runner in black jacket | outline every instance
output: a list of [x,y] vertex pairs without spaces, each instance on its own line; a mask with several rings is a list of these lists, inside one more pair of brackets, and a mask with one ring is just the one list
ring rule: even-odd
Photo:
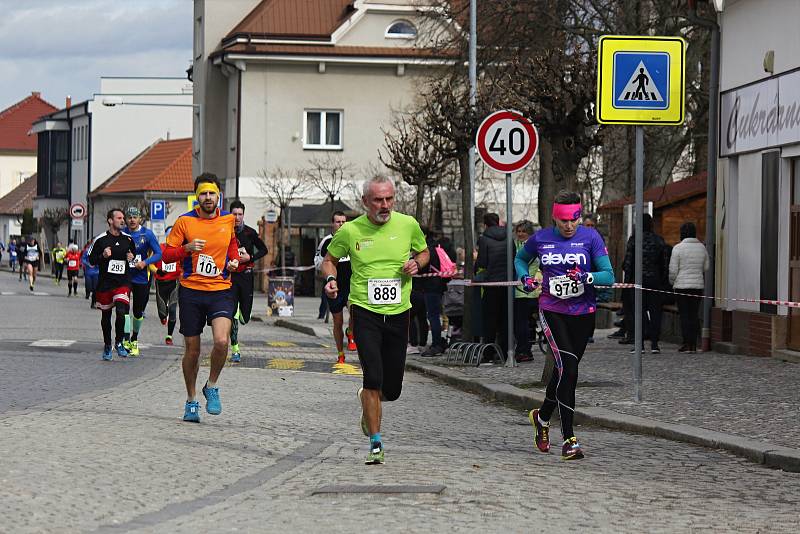
[[116,308],[115,335],[115,347],[119,357],[127,357],[128,353],[121,343],[124,335],[125,317],[129,313],[130,299],[130,268],[129,263],[134,259],[135,245],[130,236],[121,231],[125,226],[125,218],[121,209],[112,209],[107,213],[108,231],[94,239],[88,253],[88,260],[91,265],[99,267],[99,277],[96,293],[97,306],[102,312],[101,323],[104,341],[103,360],[112,361],[111,342],[111,311]]
[[238,340],[238,324],[248,324],[252,309],[254,286],[254,276],[253,272],[254,262],[266,255],[268,251],[267,247],[258,235],[256,230],[244,224],[244,216],[245,206],[240,200],[234,200],[230,206],[230,211],[234,216],[236,237],[239,244],[240,263],[237,271],[231,274],[232,285],[231,289],[234,300],[238,308],[238,312],[233,318],[231,330],[231,361],[235,363],[240,362],[241,358]]

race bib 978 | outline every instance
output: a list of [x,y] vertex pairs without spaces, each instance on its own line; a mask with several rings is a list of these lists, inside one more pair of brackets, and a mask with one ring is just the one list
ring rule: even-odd
[[391,279],[368,279],[368,293],[369,303],[375,305],[401,304],[401,280],[394,278]]
[[584,284],[580,282],[571,279],[565,275],[561,276],[553,277],[549,279],[549,291],[550,295],[560,299],[566,299],[576,297],[582,295],[584,292]]

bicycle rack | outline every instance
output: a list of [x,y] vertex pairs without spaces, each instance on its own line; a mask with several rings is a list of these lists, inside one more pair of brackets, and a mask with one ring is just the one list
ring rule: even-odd
[[484,343],[478,343],[458,342],[452,344],[445,353],[447,363],[453,363],[466,365],[479,366],[484,356],[494,352],[494,363],[505,363],[505,357],[499,345],[495,343],[488,344]]

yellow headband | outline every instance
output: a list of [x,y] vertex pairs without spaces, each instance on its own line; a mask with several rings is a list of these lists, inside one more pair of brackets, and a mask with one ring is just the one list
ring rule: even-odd
[[197,196],[205,192],[212,192],[218,194],[220,191],[218,187],[215,183],[204,182],[199,184],[195,192]]

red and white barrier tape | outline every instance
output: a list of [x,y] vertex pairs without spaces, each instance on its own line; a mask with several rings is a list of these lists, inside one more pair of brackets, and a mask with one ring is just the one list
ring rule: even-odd
[[[640,286],[630,283],[615,283],[609,286],[596,285],[595,287],[601,289],[635,289],[639,287],[644,291],[660,293],[664,294],[733,302],[741,302],[782,306],[794,308],[800,308],[800,302],[777,300],[727,297],[699,295],[651,288]],[[448,284],[472,287],[510,287],[522,285],[520,281],[478,282],[470,280],[452,280]]]

